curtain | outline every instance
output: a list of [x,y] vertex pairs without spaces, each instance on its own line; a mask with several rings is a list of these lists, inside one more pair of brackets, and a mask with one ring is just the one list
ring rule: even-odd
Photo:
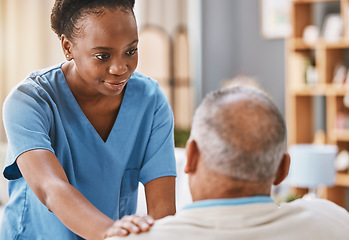
[[181,130],[189,130],[190,128],[194,106],[194,90],[191,82],[190,71],[188,21],[188,0],[144,0],[136,2],[135,12],[139,28],[139,64],[136,70],[157,80],[168,99],[174,112],[175,128]]
[[[50,27],[50,15],[54,0],[0,0],[0,100],[1,114],[3,102],[10,90],[18,83],[22,80],[32,71],[50,66],[58,63],[64,60],[64,56],[61,50],[59,40]],[[0,141],[6,141],[1,117],[0,132]]]
[[[50,13],[55,0],[0,0],[0,112],[2,117],[2,110],[3,102],[11,89],[28,75],[32,71],[50,66],[64,61],[64,56],[61,49],[59,40],[50,27]],[[173,40],[176,36],[179,27],[187,27],[187,10],[188,0],[136,0],[135,12],[140,31],[145,25],[152,25],[160,28]],[[0,125],[0,141],[6,141],[6,137],[4,131],[1,116]],[[186,121],[189,127],[191,116]],[[187,109],[187,113],[180,114],[190,115]]]

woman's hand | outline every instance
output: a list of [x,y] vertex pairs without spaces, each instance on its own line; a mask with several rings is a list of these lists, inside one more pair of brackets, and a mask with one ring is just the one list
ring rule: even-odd
[[107,231],[105,235],[105,239],[106,238],[114,236],[126,236],[132,233],[136,234],[149,231],[149,230],[154,223],[154,221],[152,217],[148,216],[143,216],[132,215],[128,216],[124,216],[122,219],[115,221],[115,222],[112,227],[110,227]]

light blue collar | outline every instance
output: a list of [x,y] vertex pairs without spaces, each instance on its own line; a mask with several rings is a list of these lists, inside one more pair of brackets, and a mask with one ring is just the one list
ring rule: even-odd
[[223,199],[213,199],[198,201],[193,202],[192,204],[184,207],[183,209],[203,208],[207,207],[220,206],[244,205],[248,204],[259,203],[270,203],[275,201],[270,197],[268,196],[254,196],[252,197],[235,198]]

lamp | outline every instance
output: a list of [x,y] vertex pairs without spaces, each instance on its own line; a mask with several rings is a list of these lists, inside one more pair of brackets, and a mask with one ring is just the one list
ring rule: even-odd
[[316,197],[317,187],[320,185],[333,185],[335,182],[335,159],[338,151],[338,147],[334,145],[327,145],[305,144],[296,144],[289,147],[289,152],[291,159],[291,164],[289,174],[287,178],[289,185],[309,189],[309,193],[303,197],[307,198],[312,198]]

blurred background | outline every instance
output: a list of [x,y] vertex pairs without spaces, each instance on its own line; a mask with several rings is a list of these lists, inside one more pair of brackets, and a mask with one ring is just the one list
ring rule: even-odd
[[[136,70],[157,80],[168,98],[175,116],[175,135],[176,147],[180,148],[184,146],[189,135],[192,115],[196,107],[207,93],[219,88],[242,82],[258,86],[268,92],[287,121],[289,136],[289,144],[312,143],[316,140],[322,144],[339,145],[339,153],[349,148],[349,138],[342,140],[328,138],[329,123],[337,121],[328,119],[329,114],[326,91],[313,86],[309,91],[310,83],[321,82],[321,74],[331,76],[331,80],[323,80],[327,90],[335,71],[335,66],[326,67],[327,61],[341,58],[315,52],[322,45],[325,53],[335,48],[333,55],[337,56],[342,51],[342,65],[348,66],[346,50],[349,46],[344,30],[340,32],[340,44],[324,44],[320,40],[324,31],[327,16],[334,13],[339,14],[342,22],[330,26],[326,29],[346,28],[348,0],[214,0],[136,0],[135,12],[139,30],[139,64]],[[58,39],[50,28],[50,12],[55,0],[0,0],[0,108],[10,90],[28,74],[34,70],[47,67],[65,61]],[[341,173],[344,180],[332,184],[333,193],[326,188],[322,196],[330,199],[348,209],[349,155],[342,157]],[[293,186],[295,191],[291,193],[289,188],[279,188],[274,192],[287,195],[290,200],[308,192],[306,187]],[[0,121],[1,161],[5,159],[6,137]],[[296,132],[310,132],[305,138],[297,137]],[[341,95],[332,101],[343,101],[348,89]],[[298,121],[311,122],[297,130]],[[0,198],[2,202],[6,202],[6,194],[1,190]],[[292,91],[294,86],[293,82],[298,82],[298,90]],[[293,115],[306,116],[301,119],[292,119]],[[316,26],[312,30],[304,31],[309,26]],[[302,106],[306,106],[302,113],[297,110]],[[321,72],[320,66],[331,74]],[[6,181],[0,187],[6,190]],[[316,69],[316,61],[320,65]]]
[[[255,78],[257,82],[271,94],[280,109],[284,114],[284,39],[269,40],[262,37],[260,30],[260,10],[258,1],[228,0],[207,1],[197,0],[138,0],[136,4],[135,11],[139,27],[140,39],[144,39],[140,44],[140,57],[138,71],[150,75],[159,81],[162,86],[175,110],[175,105],[183,105],[183,100],[188,105],[185,114],[190,115],[197,104],[205,94],[218,88],[226,81],[240,75]],[[32,71],[64,61],[59,40],[50,28],[50,13],[54,0],[0,0],[0,103],[4,100],[11,88]],[[190,116],[182,118],[177,127],[184,130],[190,126]],[[7,141],[1,125],[0,140]],[[188,90],[191,96],[175,97],[180,91],[188,95]],[[147,52],[148,47],[155,38],[154,48]],[[143,54],[142,45],[146,46]]]

